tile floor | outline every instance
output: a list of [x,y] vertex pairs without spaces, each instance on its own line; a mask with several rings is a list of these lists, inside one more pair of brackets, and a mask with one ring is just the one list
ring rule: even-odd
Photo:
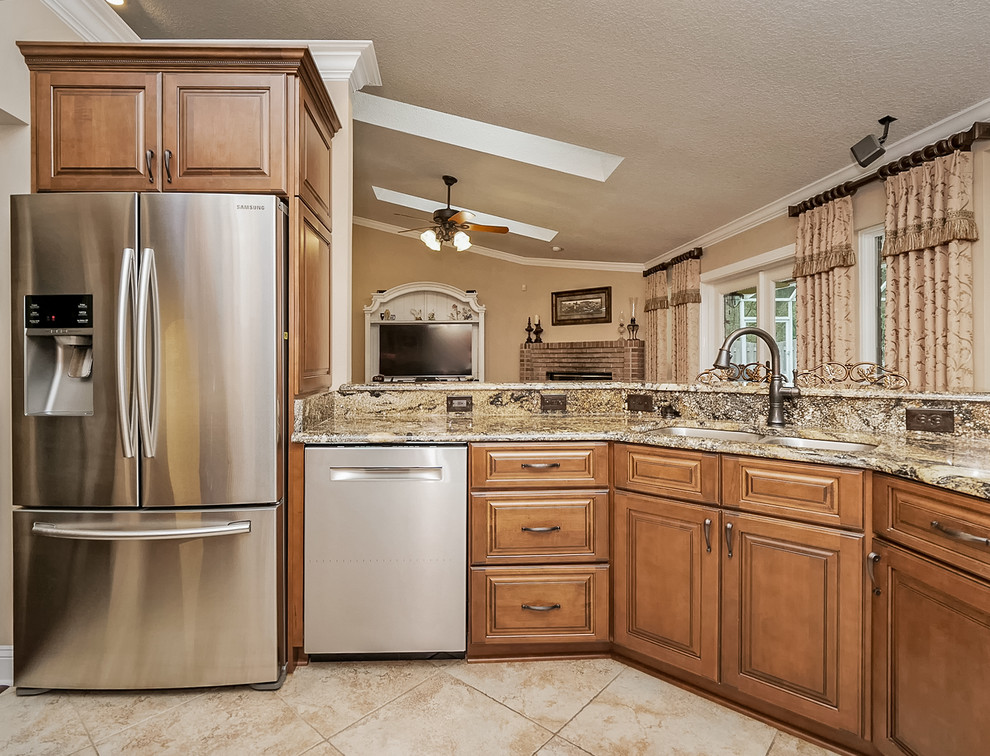
[[278,692],[259,692],[246,687],[152,692],[57,692],[34,697],[16,697],[12,688],[0,693],[0,754],[79,754],[90,756],[117,754],[191,754],[346,756],[440,756],[450,754],[481,755],[600,756],[831,756],[829,752],[610,659],[470,664],[457,660],[389,662],[317,663],[297,669]]

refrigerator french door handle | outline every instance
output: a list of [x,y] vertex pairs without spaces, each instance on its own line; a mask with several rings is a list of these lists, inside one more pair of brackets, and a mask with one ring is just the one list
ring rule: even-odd
[[122,253],[117,307],[116,336],[116,375],[119,425],[124,458],[134,458],[135,434],[137,420],[136,413],[137,407],[134,389],[134,367],[132,357],[127,338],[128,325],[133,325],[134,293],[136,275],[135,264],[135,252],[133,248],[125,248]]
[[77,540],[173,540],[243,534],[251,533],[251,520],[229,522],[225,524],[186,528],[130,530],[122,529],[94,529],[71,526],[61,526],[44,522],[35,522],[32,526],[32,533],[39,536]]
[[[159,417],[161,360],[160,315],[157,275],[153,248],[144,248],[139,276],[136,350],[137,380],[140,428],[144,456],[150,458],[155,456]],[[151,313],[152,353],[153,371],[149,388],[148,361],[148,322]]]

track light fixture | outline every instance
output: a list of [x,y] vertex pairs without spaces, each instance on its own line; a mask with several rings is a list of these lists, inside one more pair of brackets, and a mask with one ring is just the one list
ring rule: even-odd
[[879,119],[878,123],[883,126],[883,134],[879,138],[871,134],[867,136],[851,147],[851,153],[861,167],[865,167],[884,154],[885,150],[883,146],[887,138],[890,124],[897,119],[892,116],[888,115]]

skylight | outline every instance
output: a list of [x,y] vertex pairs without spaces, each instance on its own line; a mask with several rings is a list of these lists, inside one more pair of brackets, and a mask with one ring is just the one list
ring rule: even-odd
[[356,91],[353,95],[353,118],[358,121],[473,150],[602,182],[606,181],[623,159],[619,156],[531,134],[371,95]]
[[[507,226],[511,233],[517,234],[544,241],[551,241],[557,235],[558,231],[475,211],[458,205],[451,206],[471,212],[476,216],[470,221],[485,225],[496,225]],[[378,200],[425,212],[429,217],[423,221],[432,224],[432,215],[438,207],[442,207],[446,204],[442,201],[426,199],[373,186],[374,193]]]

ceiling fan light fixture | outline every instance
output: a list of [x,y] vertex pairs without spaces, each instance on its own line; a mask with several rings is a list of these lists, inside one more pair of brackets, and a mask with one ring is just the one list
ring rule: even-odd
[[454,234],[452,242],[457,251],[464,251],[472,246],[469,235],[462,231],[458,231]]
[[431,228],[423,232],[420,237],[424,244],[432,250],[437,251],[441,250],[441,243],[436,234],[436,230]]

